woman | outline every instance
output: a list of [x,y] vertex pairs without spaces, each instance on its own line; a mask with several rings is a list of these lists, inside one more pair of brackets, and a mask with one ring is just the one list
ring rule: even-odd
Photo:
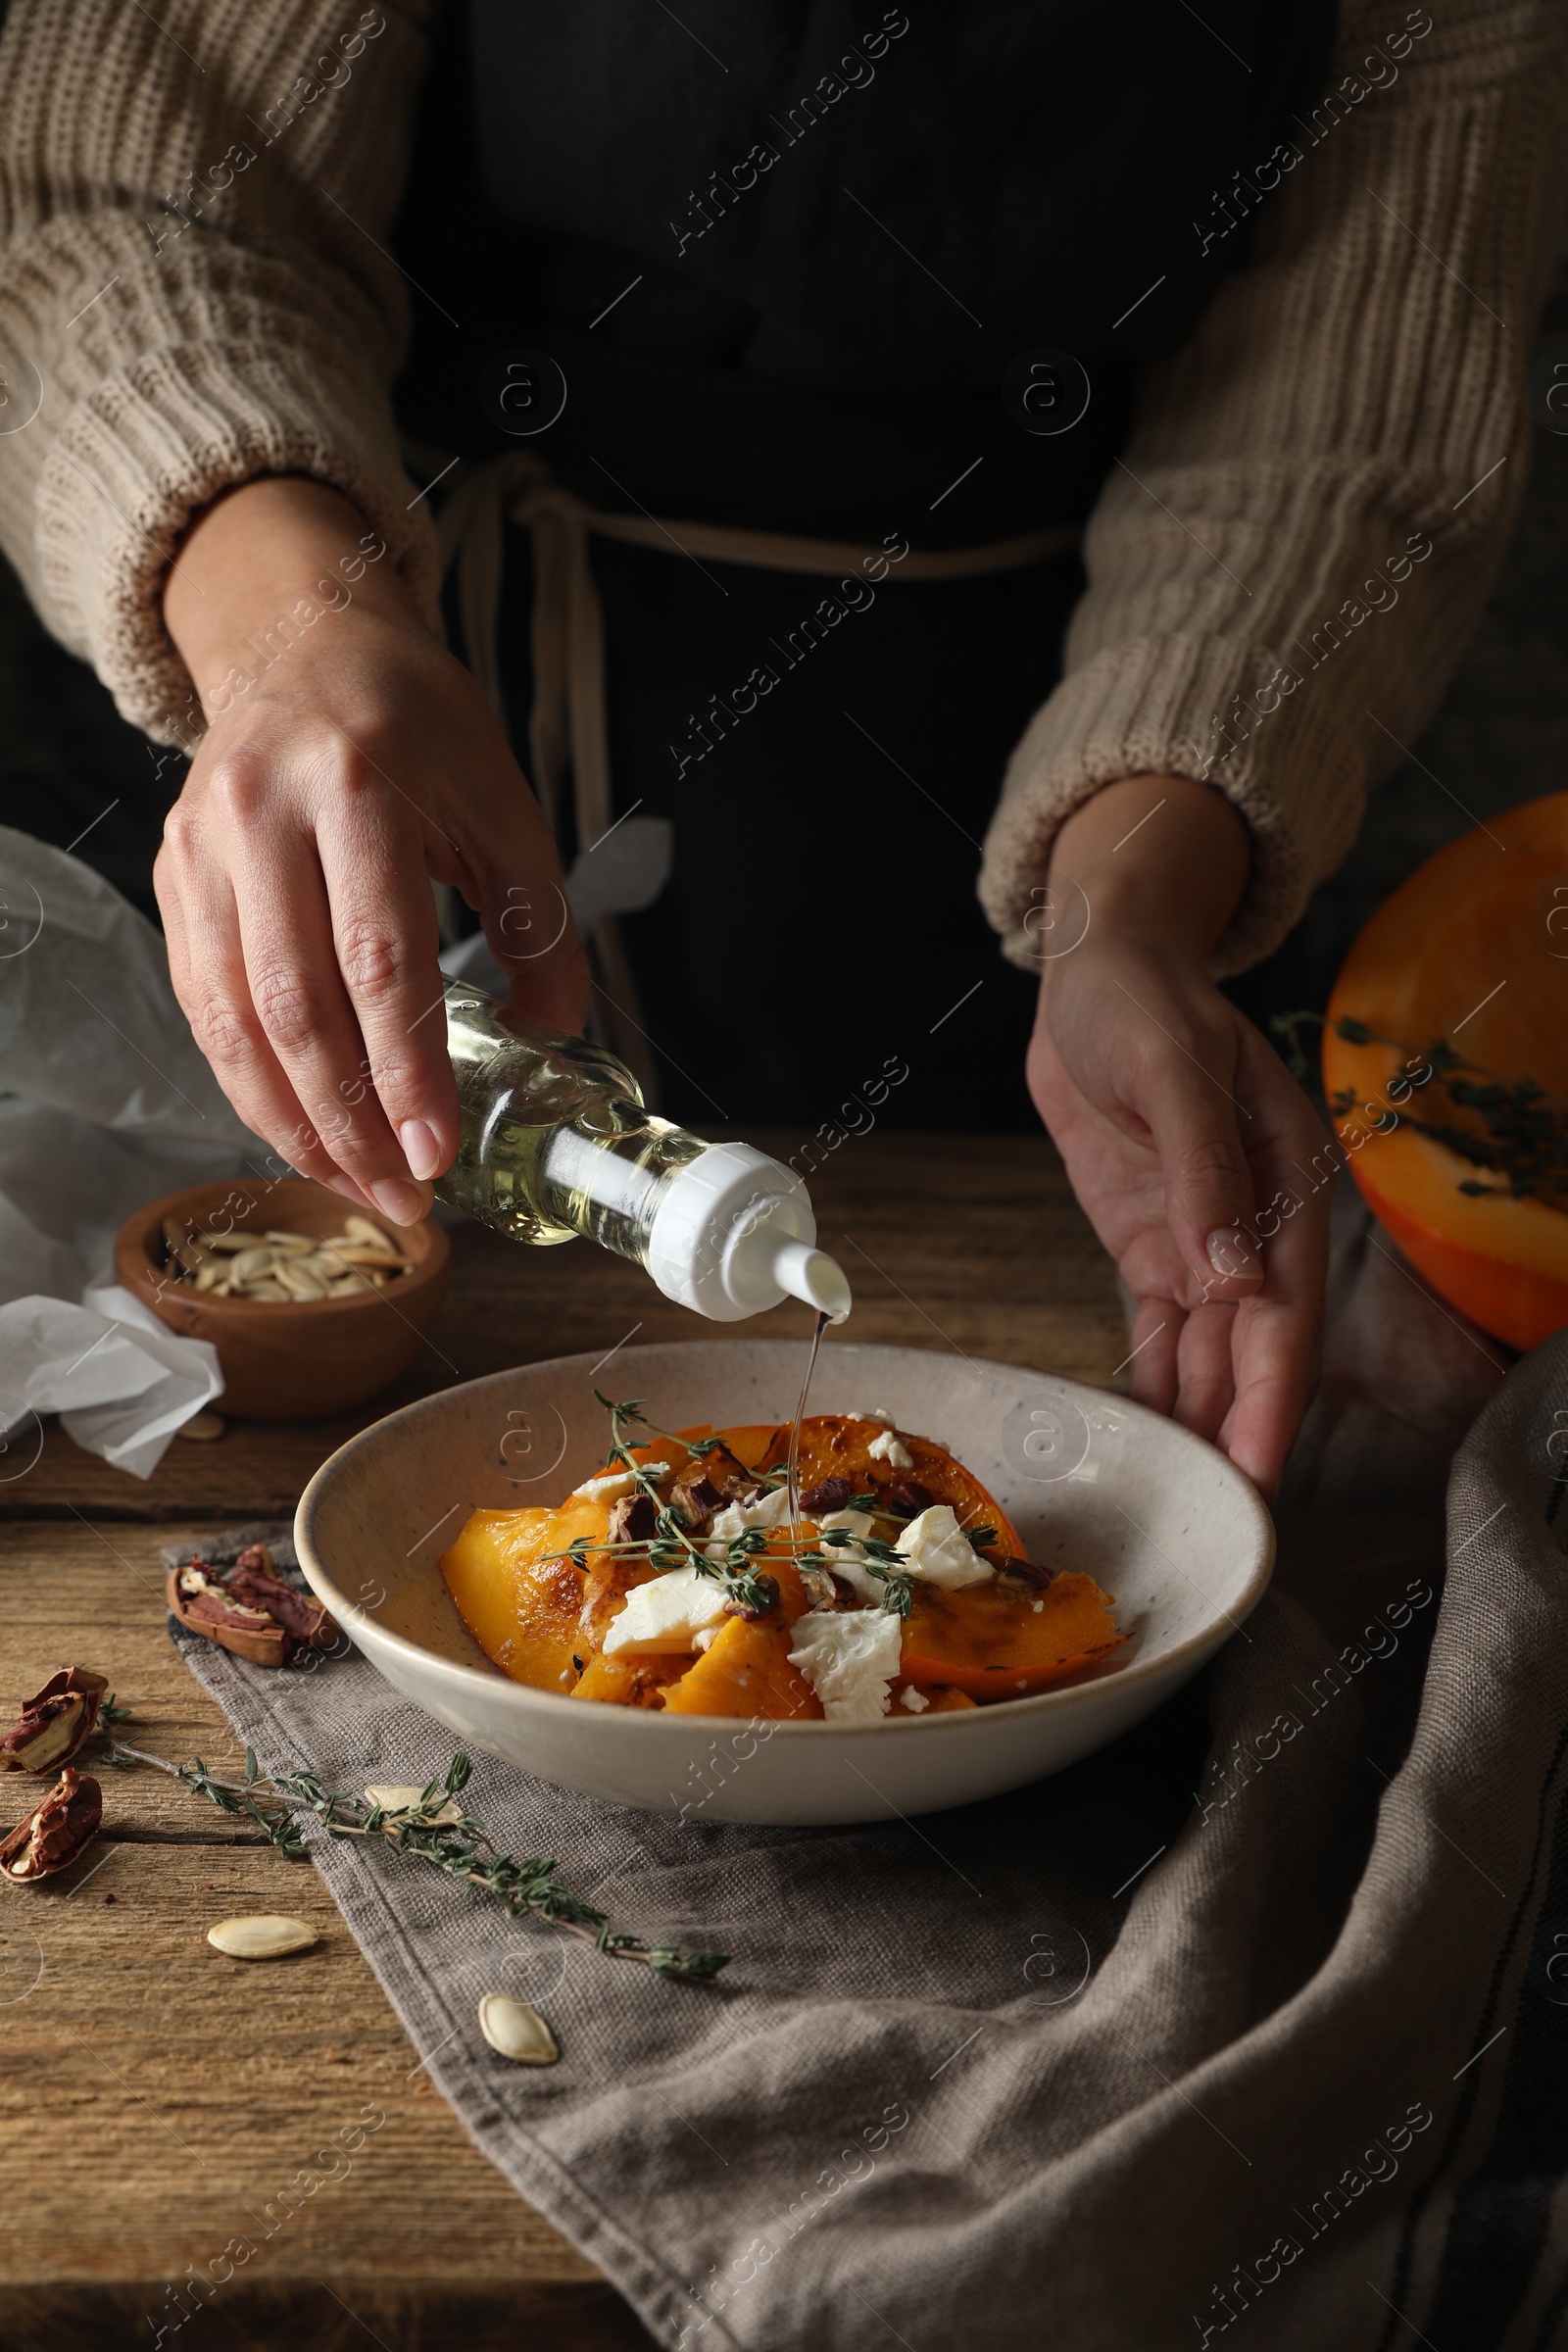
[[[433,878],[474,907],[520,1008],[575,1030],[590,1006],[684,1116],[820,1118],[867,1060],[908,1063],[903,1115],[999,1125],[1026,1025],[1013,986],[1039,992],[1027,1078],[1082,1201],[1136,1296],[1134,1393],[1217,1440],[1270,1493],[1311,1388],[1326,1256],[1326,1139],[1280,1061],[1214,985],[1275,947],[1353,837],[1365,792],[1426,722],[1477,614],[1523,484],[1523,360],[1562,202],[1565,27],[1546,0],[1458,0],[1443,11],[1304,3],[1264,29],[1241,7],[1103,13],[1087,1],[871,17],[776,0],[734,27],[609,10],[276,7],[19,3],[0,41],[5,256],[0,330],[24,425],[0,444],[0,532],[47,622],[95,664],[129,718],[195,753],[155,873],[176,992],[236,1108],[301,1170],[409,1222],[456,1150],[457,1102],[442,1049]],[[462,634],[489,700],[438,639],[439,528],[460,554]],[[968,888],[983,831],[980,899],[1019,981],[985,953]],[[511,710],[552,820],[529,793],[492,703]]]

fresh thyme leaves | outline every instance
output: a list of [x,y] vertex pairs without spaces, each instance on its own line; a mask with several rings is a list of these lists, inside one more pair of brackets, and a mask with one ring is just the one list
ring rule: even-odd
[[[723,1446],[719,1436],[688,1442],[648,1419],[639,1400],[612,1400],[595,1389],[594,1396],[612,1416],[612,1438],[607,1464],[629,1474],[638,1492],[649,1496],[656,1508],[655,1533],[651,1539],[591,1544],[589,1537],[577,1537],[558,1558],[568,1558],[579,1571],[587,1570],[590,1547],[597,1555],[645,1559],[659,1573],[689,1566],[701,1575],[724,1582],[729,1608],[745,1616],[764,1615],[777,1597],[777,1585],[754,1564],[771,1552],[780,1532],[752,1526],[724,1544],[722,1561],[710,1558],[707,1547],[694,1541],[679,1513],[668,1505],[628,1443],[626,1432],[635,1426],[700,1455]],[[882,1608],[906,1619],[910,1613],[913,1587],[907,1560],[895,1544],[876,1535],[858,1537],[850,1527],[820,1528],[818,1544],[802,1547],[792,1525],[793,1558],[800,1568],[832,1571],[834,1553],[851,1546],[867,1573],[883,1585]],[[900,1515],[887,1510],[881,1491],[873,1489],[851,1497],[846,1509],[898,1524]],[[988,1524],[966,1531],[970,1544],[981,1548],[998,1543],[998,1529]],[[789,1473],[777,1467],[757,1477],[776,1491]]]
[[654,1435],[681,1445],[693,1455],[703,1456],[722,1446],[724,1441],[716,1435],[702,1439],[685,1440],[652,1422],[642,1410],[642,1400],[613,1401],[596,1389],[592,1392],[597,1401],[612,1416],[612,1458],[620,1451],[618,1430],[620,1421],[647,1429]]
[[[1382,1035],[1354,1016],[1342,1016],[1332,1024],[1336,1034],[1350,1045],[1381,1044],[1406,1056],[1407,1067],[1429,1064],[1427,1083],[1436,1082],[1457,1110],[1475,1113],[1476,1125],[1419,1116],[1405,1099],[1389,1104],[1395,1124],[1401,1120],[1500,1181],[1462,1180],[1457,1191],[1472,1198],[1505,1192],[1513,1198],[1540,1198],[1559,1205],[1568,1191],[1568,1100],[1527,1075],[1512,1078],[1469,1060],[1442,1037],[1423,1050]],[[1289,1044],[1288,1066],[1300,1083],[1309,1075],[1297,1031],[1305,1021],[1327,1025],[1324,1015],[1302,1011],[1272,1016],[1271,1028]],[[1348,1118],[1357,1107],[1357,1091],[1348,1087],[1337,1093],[1328,1105],[1335,1118]]]
[[308,1858],[301,1816],[313,1813],[331,1838],[383,1837],[398,1853],[410,1854],[493,1897],[514,1918],[529,1914],[615,1958],[633,1960],[673,1981],[697,1984],[712,1980],[727,1963],[727,1954],[704,1948],[682,1951],[613,1928],[605,1913],[572,1892],[558,1876],[555,1859],[535,1856],[519,1862],[501,1853],[485,1826],[455,1802],[471,1775],[470,1758],[456,1753],[443,1778],[429,1782],[413,1806],[395,1810],[341,1791],[327,1791],[313,1773],[262,1774],[254,1750],[246,1748],[243,1781],[219,1780],[198,1754],[187,1767],[136,1748],[117,1744],[105,1761],[145,1763],[173,1776],[228,1813],[255,1821],[277,1849],[292,1859]]
[[[710,1558],[705,1547],[693,1541],[682,1517],[665,1503],[657,1486],[626,1441],[624,1427],[642,1427],[696,1455],[704,1455],[723,1446],[720,1437],[685,1441],[653,1423],[643,1411],[641,1400],[612,1400],[595,1389],[594,1396],[611,1413],[612,1435],[608,1463],[629,1474],[638,1493],[648,1496],[657,1510],[656,1531],[653,1540],[593,1546],[598,1551],[644,1558],[660,1573],[689,1565],[697,1574],[725,1584],[729,1603],[750,1614],[763,1614],[771,1601],[748,1562],[767,1548],[767,1537],[761,1529],[748,1529],[728,1543],[722,1563]],[[566,1550],[579,1570],[586,1570],[589,1540],[581,1536]]]
[[868,1572],[883,1582],[883,1610],[906,1620],[910,1613],[912,1598],[912,1583],[909,1574],[904,1571],[894,1572],[875,1562],[867,1562]]

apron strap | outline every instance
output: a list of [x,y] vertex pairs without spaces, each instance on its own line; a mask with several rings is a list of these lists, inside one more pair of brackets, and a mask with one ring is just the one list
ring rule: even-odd
[[[554,479],[543,460],[525,450],[463,467],[436,519],[444,572],[456,567],[459,611],[469,667],[492,709],[508,724],[497,647],[506,520],[529,529],[534,574],[531,637],[534,700],[528,730],[531,781],[547,819],[558,832],[569,784],[580,852],[599,840],[612,823],[602,611],[589,557],[589,533],[631,545],[775,570],[841,576],[877,562],[884,566],[882,582],[955,579],[1019,568],[1079,544],[1080,524],[1053,526],[979,546],[941,551],[908,551],[894,564],[882,547],[598,510]],[[600,916],[586,941],[596,984],[595,1027],[637,1076],[650,1106],[657,1106],[654,1050],[641,1025],[632,978],[615,916]]]

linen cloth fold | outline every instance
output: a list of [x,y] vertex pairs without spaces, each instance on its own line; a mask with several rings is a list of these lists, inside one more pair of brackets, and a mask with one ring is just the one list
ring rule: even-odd
[[[1239,2341],[1280,2352],[1393,2352],[1415,2341],[1536,2352],[1557,2343],[1568,2297],[1561,2189],[1568,2167],[1568,1701],[1560,1662],[1568,1637],[1568,1333],[1513,1368],[1464,1443],[1448,1480],[1446,1574],[1431,1417],[1414,1416],[1402,1468],[1397,1412],[1369,1450],[1364,1416],[1388,1405],[1387,1369],[1364,1348],[1381,1392],[1354,1404],[1353,1344],[1341,1350],[1333,1414],[1355,1428],[1356,1478],[1300,1473],[1275,1588],[1204,1676],[1136,1732],[1066,1772],[991,1802],[911,1822],[797,1832],[621,1812],[480,1757],[466,1800],[514,1854],[546,1852],[621,1926],[733,1954],[715,1985],[680,1987],[492,1908],[409,1859],[318,1839],[315,1861],[437,2082],[491,2161],[608,2273],[662,2345],[857,2352],[883,2345],[1127,2352]],[[314,1768],[330,1787],[426,1780],[445,1768],[453,1742],[352,1652],[306,1673],[261,1671],[182,1636],[187,1661],[269,1769]],[[476,2002],[495,1989],[535,2002],[559,2037],[559,2066],[511,2067],[477,2034]],[[1441,1320],[1454,1348],[1481,1348],[1401,1267],[1401,1361],[1428,1356]],[[743,1744],[715,1723],[714,1770],[744,1771]],[[254,1528],[214,1543],[230,1558]]]

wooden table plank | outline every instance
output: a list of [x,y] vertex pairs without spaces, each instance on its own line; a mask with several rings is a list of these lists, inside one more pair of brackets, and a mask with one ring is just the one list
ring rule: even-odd
[[[106,1830],[77,1868],[37,1888],[0,1887],[1,2209],[5,2215],[5,2343],[14,2352],[53,2345],[153,2343],[157,2322],[178,2318],[175,2285],[241,2237],[258,2249],[211,2298],[210,2333],[232,2344],[366,2343],[366,2326],[389,2343],[465,2341],[470,2352],[519,2339],[597,2350],[649,2341],[621,2300],[477,2151],[437,2092],[313,1868],[289,1861],[192,1791],[150,1769],[103,1770]],[[20,1700],[62,1661],[96,1665],[134,1711],[123,1737],[178,1761],[199,1750],[216,1770],[243,1761],[222,1713],[191,1678],[168,1639],[157,1546],[189,1531],[119,1527],[113,1554],[77,1526],[0,1529],[0,1716],[13,1721]],[[280,1909],[319,1927],[319,1946],[263,1971],[215,1952],[205,1929],[228,1912]],[[339,2151],[316,2169],[335,2174],[290,2217],[276,2199],[328,2147]],[[5,1818],[18,1817],[43,1785],[7,1782]]]
[[[106,1832],[78,1869],[40,1888],[0,1887],[0,2033],[5,2050],[0,2166],[7,2352],[150,2345],[194,2304],[177,2285],[238,2236],[258,2249],[209,2300],[205,2334],[228,2347],[500,2347],[522,2343],[597,2352],[650,2341],[623,2301],[476,2151],[437,2093],[319,1882],[164,1775],[105,1771]],[[398,1402],[508,1365],[593,1347],[700,1336],[706,1327],[660,1298],[642,1272],[587,1246],[527,1251],[468,1226],[454,1230],[454,1288],[431,1347],[397,1388],[359,1412],[308,1428],[233,1424],[217,1445],[174,1444],[147,1483],[112,1470],[48,1425],[37,1459],[0,1484],[0,1716],[65,1661],[98,1666],[135,1712],[126,1738],[178,1760],[199,1749],[215,1767],[239,1760],[226,1721],[188,1675],[167,1638],[159,1548],[233,1519],[291,1516],[301,1487],[329,1450]],[[857,1297],[853,1338],[985,1355],[1104,1382],[1126,1350],[1112,1276],[1046,1139],[875,1134],[848,1142],[810,1180],[822,1237],[848,1268]],[[283,1908],[321,1925],[318,1948],[260,1973],[211,1950],[205,1928],[227,1911]],[[267,2206],[368,2111],[386,2119],[344,2158],[351,2168],[267,2230]],[[745,1327],[805,1335],[807,1311],[793,1303]],[[13,1786],[0,1812],[14,1820],[29,1801]]]
[[[1111,1267],[1071,1195],[1059,1158],[1045,1136],[995,1138],[874,1133],[848,1143],[810,1180],[822,1242],[842,1257],[857,1298],[847,1338],[963,1351],[1104,1383],[1126,1351]],[[454,1229],[454,1280],[443,1317],[412,1370],[381,1397],[355,1412],[307,1427],[234,1423],[216,1445],[172,1444],[150,1480],[142,1483],[83,1452],[52,1422],[45,1426],[40,1458],[0,1480],[0,1519],[84,1516],[94,1524],[140,1519],[291,1517],[302,1486],[334,1447],[391,1408],[448,1384],[548,1356],[612,1347],[634,1332],[638,1343],[689,1338],[708,1328],[660,1295],[640,1269],[585,1243],[532,1250],[467,1224]],[[809,1311],[793,1301],[745,1325],[748,1336],[806,1333]],[[761,1138],[764,1148],[798,1150],[798,1138]]]

